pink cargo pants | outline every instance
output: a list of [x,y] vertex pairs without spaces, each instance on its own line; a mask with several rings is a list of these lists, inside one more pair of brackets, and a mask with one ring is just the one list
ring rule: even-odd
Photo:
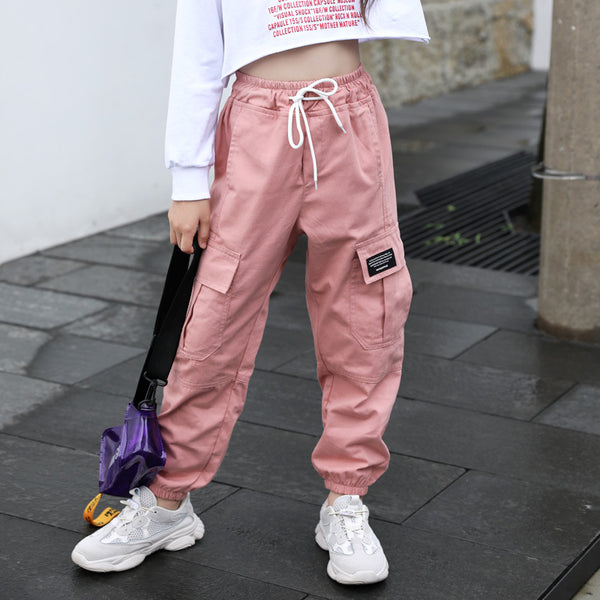
[[[210,483],[224,457],[234,425],[241,412],[267,316],[269,297],[300,234],[307,234],[306,293],[317,358],[318,378],[323,391],[322,410],[323,432],[311,458],[327,489],[340,493],[363,495],[388,466],[389,452],[382,439],[398,390],[402,366],[404,325],[413,293],[398,228],[391,148],[386,114],[369,75],[361,67],[354,72],[334,79],[339,87],[329,98],[333,108],[324,100],[300,100],[307,118],[314,152],[298,105],[299,125],[307,139],[295,150],[288,139],[288,120],[294,97],[312,82],[270,82],[239,73],[231,94],[220,116],[216,136],[215,180],[211,192],[212,216],[210,238],[199,267],[178,352],[167,385],[159,419],[167,453],[167,463],[150,487],[158,497],[181,500],[187,492]],[[335,85],[332,81],[317,83],[315,88],[329,93]],[[299,143],[295,111],[292,116],[294,143]],[[314,158],[318,169],[318,185],[316,189]],[[316,95],[306,90],[305,99]]]

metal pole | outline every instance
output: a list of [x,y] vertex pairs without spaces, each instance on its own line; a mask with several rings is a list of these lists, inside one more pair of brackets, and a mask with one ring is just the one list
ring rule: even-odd
[[539,287],[538,326],[549,333],[567,339],[600,342],[600,34],[600,2],[596,0],[554,0],[552,53],[548,91],[548,108],[545,153],[545,174],[542,219],[542,243]]

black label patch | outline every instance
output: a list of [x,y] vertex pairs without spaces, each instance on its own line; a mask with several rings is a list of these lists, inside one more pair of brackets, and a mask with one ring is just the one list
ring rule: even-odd
[[397,265],[393,249],[394,248],[390,248],[366,259],[369,276],[372,277]]

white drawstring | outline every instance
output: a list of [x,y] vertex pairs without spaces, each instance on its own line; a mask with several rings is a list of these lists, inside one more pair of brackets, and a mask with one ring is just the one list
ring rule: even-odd
[[[338,83],[333,79],[329,78],[325,78],[316,81],[305,87],[299,90],[295,96],[289,96],[293,103],[289,110],[288,127],[288,139],[292,148],[297,149],[303,145],[304,137],[300,119],[300,114],[302,114],[311,153],[313,165],[313,176],[315,184],[315,189],[317,189],[317,166],[315,153],[309,126],[305,110],[302,101],[324,100],[328,105],[338,125],[345,134],[346,132],[333,104],[328,98],[338,90]],[[318,89],[314,86],[324,82],[331,82],[334,89],[328,92]],[[294,143],[292,127],[295,114],[296,127],[299,134],[299,139],[298,143]],[[312,92],[317,95],[313,97],[305,97],[306,92]]]

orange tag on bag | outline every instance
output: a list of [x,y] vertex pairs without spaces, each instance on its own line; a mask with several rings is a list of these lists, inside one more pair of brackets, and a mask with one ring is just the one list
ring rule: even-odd
[[84,510],[83,515],[84,519],[93,526],[100,527],[104,526],[117,516],[120,512],[120,511],[110,507],[106,508],[101,514],[96,517],[94,515],[95,510],[103,494],[99,493],[91,500]]

